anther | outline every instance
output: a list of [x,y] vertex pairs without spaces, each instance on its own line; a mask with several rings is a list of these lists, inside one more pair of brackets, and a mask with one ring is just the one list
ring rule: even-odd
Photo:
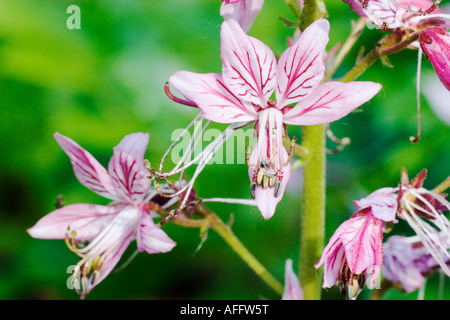
[[261,168],[258,170],[257,177],[257,182],[256,182],[259,186],[262,183],[264,175],[264,170],[265,169]]
[[250,193],[252,198],[255,199],[256,183],[252,182],[250,185]]
[[275,197],[279,197],[281,194],[282,187],[282,183],[278,181],[275,186],[274,191],[274,195]]
[[263,181],[262,185],[263,183],[263,188],[266,189],[268,187],[269,183],[269,178],[267,176],[263,176]]

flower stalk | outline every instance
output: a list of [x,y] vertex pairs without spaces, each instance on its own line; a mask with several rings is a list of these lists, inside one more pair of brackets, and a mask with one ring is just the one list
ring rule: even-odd
[[324,244],[325,204],[325,178],[326,174],[325,169],[326,158],[325,153],[325,125],[317,125],[315,126],[304,126],[302,129],[303,145],[308,151],[308,159],[303,168],[303,191],[302,208],[300,226],[301,233],[300,238],[301,242],[299,266],[299,278],[303,288],[305,300],[319,300],[321,297],[321,280],[322,276],[317,274],[314,265],[320,258],[323,250]]
[[217,232],[224,240],[259,277],[276,292],[282,296],[284,290],[283,285],[278,282],[267,270],[249,251],[234,234],[229,226],[224,223],[221,219],[203,204],[196,205],[196,213],[200,215],[204,219],[209,222],[211,228]]

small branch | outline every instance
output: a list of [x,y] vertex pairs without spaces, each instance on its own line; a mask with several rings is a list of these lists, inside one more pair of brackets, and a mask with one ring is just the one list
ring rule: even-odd
[[351,69],[345,76],[340,79],[341,82],[347,82],[352,81],[359,77],[363,73],[374,63],[379,59],[398,52],[408,47],[410,44],[418,39],[419,34],[417,32],[412,34],[402,41],[403,36],[399,33],[393,33],[388,36],[383,37],[377,44],[377,46]]
[[310,24],[319,19],[323,18],[328,17],[328,13],[325,6],[324,0],[304,0],[304,4],[301,22],[301,30],[305,30]]
[[298,1],[294,0],[285,0],[286,3],[294,15],[295,15],[299,22],[299,24],[301,24],[302,18],[303,13],[299,5],[298,6]]
[[277,293],[281,295],[283,294],[284,288],[264,267],[247,249],[234,234],[229,226],[224,223],[221,219],[206,207],[201,204],[196,207],[196,213],[201,216],[210,223],[210,227],[215,230],[236,253],[246,262],[249,267]]

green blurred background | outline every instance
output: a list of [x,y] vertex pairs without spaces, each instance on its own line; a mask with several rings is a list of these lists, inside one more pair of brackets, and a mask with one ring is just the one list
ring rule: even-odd
[[[198,111],[179,105],[166,98],[163,87],[171,73],[182,69],[201,73],[220,72],[219,33],[222,20],[219,14],[220,0],[159,1],[153,0],[70,1],[64,0],[1,0],[0,8],[0,299],[79,299],[75,292],[67,288],[67,268],[78,261],[77,256],[68,250],[63,241],[33,239],[26,232],[37,220],[54,209],[57,196],[63,193],[66,203],[108,203],[104,199],[82,186],[73,175],[69,159],[52,138],[55,131],[68,136],[92,153],[106,167],[114,147],[127,134],[139,131],[150,132],[150,144],[146,157],[156,165],[171,142],[172,131],[187,126]],[[342,152],[328,157],[326,240],[354,210],[352,202],[381,187],[398,185],[402,166],[414,175],[424,168],[430,170],[425,186],[433,188],[450,174],[450,127],[435,116],[423,98],[422,103],[423,135],[419,144],[411,144],[407,138],[416,133],[416,51],[407,51],[391,56],[392,69],[377,63],[359,79],[383,83],[383,90],[357,113],[353,113],[330,126],[337,137],[350,137],[353,143]],[[140,254],[122,271],[110,275],[88,295],[88,299],[280,299],[277,295],[249,269],[212,229],[201,249],[195,251],[201,240],[199,229],[187,229],[168,223],[163,228],[178,245],[170,253],[156,255]],[[255,208],[235,205],[211,204],[211,208],[225,221],[234,216],[233,230],[246,246],[280,281],[284,282],[284,262],[290,257],[298,266],[301,169],[293,173],[288,189],[273,218],[266,222]],[[246,165],[209,165],[196,182],[196,190],[200,197],[222,197],[249,198],[249,184]],[[286,49],[286,39],[294,33],[280,22],[279,16],[294,19],[283,0],[267,0],[249,34],[263,41],[278,55]],[[356,15],[342,1],[326,1],[331,25],[329,49],[346,38]],[[341,76],[353,66],[360,46],[370,50],[382,35],[381,30],[366,30],[336,75]],[[69,30],[66,25],[68,5],[78,5],[81,10],[81,30]],[[428,281],[425,298],[437,299],[437,274]],[[415,299],[418,293],[404,294],[391,290],[384,296],[388,299]],[[343,299],[335,287],[324,291],[324,299]],[[407,235],[412,234],[402,221],[392,232]],[[300,127],[288,127],[289,134],[301,138]],[[446,279],[445,299],[450,298],[450,280]],[[431,65],[424,60],[423,73],[432,73]],[[133,241],[126,256],[136,249]],[[367,298],[370,292],[365,289],[360,297]]]

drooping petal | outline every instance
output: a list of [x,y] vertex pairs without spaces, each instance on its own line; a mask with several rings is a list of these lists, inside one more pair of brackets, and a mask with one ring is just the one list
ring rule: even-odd
[[290,164],[282,169],[283,179],[284,182],[279,187],[278,195],[275,195],[276,191],[274,187],[263,188],[262,186],[256,186],[254,193],[256,203],[261,213],[265,220],[269,219],[274,215],[276,208],[278,204],[281,200],[283,196],[286,186],[287,181],[289,180],[290,174]]
[[222,1],[225,2],[221,5],[220,12],[221,16],[225,19],[232,19],[238,22],[242,29],[246,32],[250,29],[256,17],[261,10],[265,0],[244,0],[238,1]]
[[249,166],[248,172],[251,183],[251,192],[254,199],[263,216],[266,220],[272,217],[275,211],[276,206],[281,200],[290,177],[290,167],[289,158],[282,142],[282,137],[284,130],[282,112],[275,108],[268,108],[259,112],[258,127],[258,140],[256,145],[248,162]]
[[329,288],[335,285],[339,278],[340,269],[344,259],[345,259],[345,251],[339,238],[339,228],[332,237],[329,242],[325,248],[319,261],[314,265],[316,269],[320,267],[324,263],[324,280],[322,284],[323,288]]
[[444,86],[450,91],[450,36],[444,29],[436,27],[429,27],[421,32],[419,38],[420,45],[433,66],[437,75]]
[[116,193],[120,196],[121,200],[127,203],[140,203],[146,196],[150,187],[150,179],[148,179],[148,172],[143,165],[144,157],[150,136],[146,133],[134,133],[126,136],[120,142],[114,149],[114,153],[109,162],[108,171],[111,177],[115,187]]
[[292,266],[292,261],[291,259],[287,259],[285,265],[285,283],[284,290],[282,298],[282,300],[303,300],[303,291],[302,289],[298,278],[294,272]]
[[142,216],[140,221],[140,225],[136,236],[137,246],[139,251],[141,252],[145,251],[150,254],[159,253],[163,253],[171,251],[176,244],[173,240],[169,238],[167,234],[157,226],[154,223],[152,219],[148,213],[142,212]]
[[183,71],[178,71],[170,76],[170,84],[187,99],[195,103],[201,110],[204,117],[209,120],[220,123],[231,123],[245,121],[252,121],[257,119],[257,115],[251,103],[242,100],[235,95],[225,84],[221,75],[212,73],[208,74],[200,74]]
[[357,215],[346,222],[345,231],[341,234],[340,238],[344,247],[347,260],[351,271],[357,274],[360,274],[370,267],[375,266],[381,267],[382,257],[382,249],[380,250],[382,247],[382,240],[383,226],[382,221],[376,218],[370,213],[362,215]]
[[285,51],[279,59],[277,73],[277,86],[276,90],[277,102],[277,107],[280,109],[286,105],[297,102],[301,100],[315,89],[322,79],[325,69],[323,58],[324,51],[329,39],[328,35],[330,27],[328,21],[324,19],[319,19],[306,28],[295,43]]
[[27,230],[30,235],[35,238],[46,239],[65,239],[67,236],[76,238],[77,241],[84,241],[89,240],[99,234],[108,222],[124,207],[120,205],[106,206],[87,204],[74,204],[65,206],[50,213],[42,218],[32,227]]
[[330,81],[320,85],[310,94],[291,109],[284,114],[284,122],[288,124],[299,125],[314,125],[328,123],[335,121],[345,116],[353,110],[369,100],[381,89],[381,85],[377,83],[360,81],[345,83],[334,81]]
[[221,43],[222,71],[223,79],[228,88],[240,99],[250,102],[265,108],[268,100],[275,88],[276,82],[276,72],[277,64],[276,59],[272,51],[265,44],[258,40],[245,34],[237,22],[233,20],[227,20],[222,24],[221,33]]
[[102,165],[88,152],[71,139],[55,132],[54,137],[58,143],[68,156],[72,164],[75,175],[80,182],[82,184],[91,190],[104,197],[109,199],[118,200],[113,183],[108,173]]

